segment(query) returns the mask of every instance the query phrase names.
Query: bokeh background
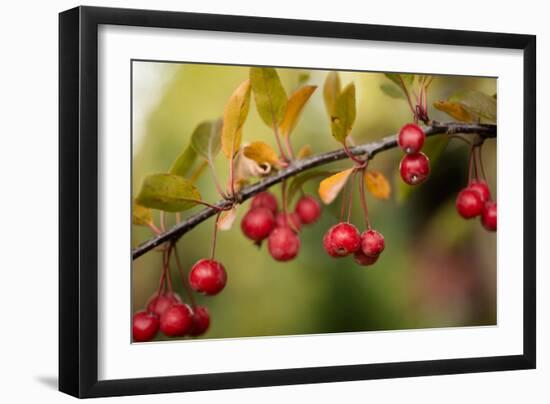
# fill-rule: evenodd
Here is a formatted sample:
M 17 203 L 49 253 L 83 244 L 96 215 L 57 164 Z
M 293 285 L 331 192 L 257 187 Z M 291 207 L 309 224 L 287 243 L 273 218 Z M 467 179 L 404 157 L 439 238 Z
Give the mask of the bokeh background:
M 332 259 L 322 250 L 323 233 L 339 219 L 339 199 L 325 208 L 321 220 L 300 233 L 302 248 L 297 259 L 286 263 L 274 262 L 264 246 L 259 249 L 241 234 L 239 223 L 250 202 L 240 207 L 237 221 L 232 230 L 219 233 L 216 255 L 228 272 L 228 285 L 219 295 L 211 297 L 196 295 L 197 302 L 208 307 L 211 317 L 210 329 L 202 338 L 222 338 L 447 327 L 495 325 L 496 318 L 496 234 L 485 231 L 477 220 L 462 220 L 454 208 L 456 195 L 467 183 L 468 146 L 459 140 L 445 144 L 436 137 L 427 140 L 426 149 L 431 153 L 432 173 L 428 181 L 412 190 L 402 184 L 397 171 L 402 152 L 396 149 L 379 154 L 368 167 L 384 172 L 392 184 L 392 198 L 382 202 L 367 195 L 372 226 L 385 235 L 386 249 L 374 267 L 359 267 L 351 259 Z M 134 61 L 133 67 L 133 189 L 136 194 L 146 174 L 168 171 L 172 163 L 188 144 L 193 130 L 200 121 L 221 117 L 225 103 L 235 88 L 248 77 L 248 68 L 243 66 L 139 62 Z M 389 81 L 382 73 L 340 72 L 342 83 L 355 82 L 357 94 L 357 118 L 352 134 L 355 144 L 368 142 L 398 131 L 412 117 L 405 101 L 387 96 L 380 89 L 381 84 Z M 307 83 L 319 86 L 308 103 L 291 137 L 295 150 L 307 143 L 315 154 L 341 147 L 330 135 L 330 127 L 323 103 L 322 88 L 326 70 L 277 69 L 288 95 L 308 76 Z M 161 255 L 152 251 L 132 263 L 133 311 L 141 310 L 157 287 L 161 269 Z M 437 76 L 430 88 L 429 101 L 444 99 L 461 89 L 475 89 L 491 95 L 496 93 L 497 79 L 491 78 L 453 76 Z M 212 218 L 184 236 L 177 245 L 187 270 L 199 259 L 209 256 L 213 227 Z M 243 141 L 263 140 L 275 147 L 272 131 L 260 120 L 252 98 L 249 116 L 244 127 Z M 488 140 L 483 149 L 483 159 L 492 194 L 496 200 L 496 140 Z M 213 202 L 219 198 L 206 171 L 197 183 L 204 200 Z M 133 243 L 135 247 L 153 235 L 147 228 L 133 226 Z M 217 176 L 226 182 L 228 161 L 220 154 L 216 161 Z M 355 199 L 353 221 L 361 229 L 363 223 L 359 201 Z M 176 291 L 186 300 L 175 265 L 171 269 Z M 428 109 L 432 119 L 444 121 L 453 119 L 432 107 Z M 305 191 L 316 195 L 318 180 L 306 184 Z M 326 168 L 348 167 L 350 163 L 340 162 Z M 183 216 L 197 212 L 201 208 L 194 208 Z M 174 223 L 173 215 L 167 214 L 169 223 Z M 271 190 L 280 196 L 280 186 Z

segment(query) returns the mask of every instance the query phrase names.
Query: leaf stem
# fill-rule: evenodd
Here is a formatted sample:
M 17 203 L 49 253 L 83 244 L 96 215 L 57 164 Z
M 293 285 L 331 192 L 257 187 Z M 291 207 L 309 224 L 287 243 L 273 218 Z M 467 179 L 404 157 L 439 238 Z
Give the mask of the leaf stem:
M 179 253 L 178 252 L 177 247 L 174 243 L 174 255 L 179 274 L 182 281 L 182 284 L 190 302 L 193 308 L 197 307 L 196 306 L 196 303 L 191 289 L 187 282 L 187 278 L 184 272 L 183 266 L 179 257 Z
M 273 126 L 273 130 L 278 148 L 282 159 L 286 162 L 289 162 L 289 160 L 284 151 L 280 138 L 277 125 L 274 122 Z
M 218 229 L 218 225 L 220 218 L 221 214 L 221 210 L 216 216 L 215 222 L 214 225 L 214 230 L 212 239 L 211 252 L 211 260 L 214 260 L 216 247 Z
M 360 194 L 361 202 L 363 210 L 365 223 L 367 230 L 370 230 L 371 228 L 369 217 L 368 209 L 365 192 L 365 182 L 366 166 L 361 169 L 360 182 Z
M 290 139 L 290 135 L 288 135 L 284 137 L 285 141 L 285 145 L 288 153 L 290 157 L 291 161 L 295 159 L 295 157 L 294 153 Z
M 210 169 L 211 174 L 216 189 L 221 198 L 226 198 L 226 195 L 223 190 L 220 184 L 217 176 L 215 170 L 213 163 L 211 160 L 207 160 L 208 165 Z

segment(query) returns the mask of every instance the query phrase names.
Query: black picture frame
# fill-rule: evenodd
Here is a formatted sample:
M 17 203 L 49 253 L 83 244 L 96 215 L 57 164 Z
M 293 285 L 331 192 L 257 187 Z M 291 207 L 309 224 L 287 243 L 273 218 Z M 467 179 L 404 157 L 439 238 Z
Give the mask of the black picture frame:
M 494 371 L 536 368 L 536 206 L 536 152 L 536 36 L 526 35 L 342 23 L 160 11 L 82 7 L 78 7 L 59 14 L 59 182 L 60 235 L 59 240 L 59 390 L 80 398 L 298 384 Z M 519 355 L 473 358 L 273 370 L 98 381 L 98 158 L 98 26 L 102 24 L 315 37 L 515 49 L 523 50 L 524 60 L 524 86 L 523 103 L 524 122 L 523 147 L 524 151 L 523 308 L 523 353 Z

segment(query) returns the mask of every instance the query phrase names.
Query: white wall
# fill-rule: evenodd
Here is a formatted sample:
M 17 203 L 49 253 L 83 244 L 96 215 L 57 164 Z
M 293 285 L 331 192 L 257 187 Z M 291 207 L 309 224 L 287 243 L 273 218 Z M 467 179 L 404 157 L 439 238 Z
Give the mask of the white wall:
M 66 402 L 70 399 L 55 390 L 57 367 L 57 13 L 79 3 L 65 0 L 54 3 L 41 1 L 4 2 L 0 27 L 2 56 L 0 64 L 0 218 L 2 243 L 0 261 L 0 297 L 3 310 L 0 316 L 0 396 L 3 402 Z M 543 152 L 550 147 L 550 128 L 544 112 L 550 110 L 548 75 L 542 73 L 550 71 L 550 29 L 544 2 L 527 0 L 517 3 L 469 1 L 451 2 L 378 1 L 374 2 L 345 0 L 329 2 L 234 0 L 204 0 L 197 2 L 158 0 L 154 2 L 112 0 L 108 1 L 91 1 L 88 5 L 143 8 L 327 20 L 413 26 L 527 33 L 537 34 L 538 42 L 538 206 L 547 207 L 550 202 Z M 394 402 L 455 403 L 491 401 L 542 403 L 549 400 L 550 363 L 549 338 L 550 277 L 546 269 L 550 261 L 548 245 L 550 239 L 544 227 L 550 225 L 547 211 L 538 209 L 538 307 L 539 369 L 532 371 L 511 372 L 328 384 L 150 396 L 110 399 L 119 402 L 180 402 L 195 403 L 218 402 L 296 402 L 307 399 L 322 403 L 333 403 L 341 400 Z M 31 237 L 37 235 L 37 244 Z

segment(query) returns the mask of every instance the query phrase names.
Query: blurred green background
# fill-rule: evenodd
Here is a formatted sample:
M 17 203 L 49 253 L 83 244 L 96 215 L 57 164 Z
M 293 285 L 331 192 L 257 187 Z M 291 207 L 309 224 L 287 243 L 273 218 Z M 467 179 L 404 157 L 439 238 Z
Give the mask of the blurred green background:
M 496 234 L 485 231 L 477 220 L 466 221 L 459 217 L 454 207 L 456 195 L 467 182 L 468 145 L 452 140 L 437 159 L 432 159 L 432 172 L 428 181 L 408 194 L 397 173 L 402 151 L 395 149 L 379 154 L 368 167 L 384 172 L 392 184 L 392 198 L 388 201 L 379 201 L 367 195 L 372 226 L 384 234 L 387 248 L 373 267 L 359 267 L 352 258 L 332 259 L 322 250 L 323 233 L 339 219 L 340 198 L 325 208 L 321 220 L 300 233 L 302 248 L 297 259 L 286 263 L 274 262 L 264 246 L 259 249 L 240 232 L 240 220 L 250 202 L 240 208 L 238 218 L 232 230 L 218 233 L 217 257 L 229 272 L 227 286 L 218 296 L 197 296 L 197 302 L 208 307 L 211 315 L 211 328 L 202 338 L 215 338 L 489 325 L 496 324 Z M 168 171 L 172 163 L 188 144 L 192 131 L 199 122 L 222 117 L 225 103 L 235 88 L 248 77 L 248 67 L 211 65 L 133 62 L 133 187 L 135 196 L 146 174 Z M 368 142 L 398 131 L 404 123 L 412 120 L 405 100 L 388 97 L 380 89 L 380 84 L 390 82 L 380 73 L 340 72 L 343 87 L 353 80 L 357 91 L 357 118 L 352 134 L 355 144 Z M 306 106 L 291 138 L 296 151 L 304 144 L 311 145 L 314 155 L 341 147 L 331 136 L 329 122 L 323 103 L 322 87 L 327 71 L 309 70 L 307 83 L 319 86 Z M 133 262 L 133 310 L 141 310 L 156 289 L 161 270 L 161 253 L 151 252 Z M 438 75 L 430 88 L 429 102 L 446 98 L 460 89 L 476 89 L 491 95 L 496 93 L 496 79 Z M 209 256 L 213 227 L 212 218 L 184 236 L 177 245 L 187 270 L 199 259 Z M 249 116 L 244 127 L 243 141 L 263 140 L 275 147 L 272 131 L 260 120 L 252 98 Z M 488 140 L 482 150 L 490 188 L 496 200 L 496 141 Z M 296 88 L 306 71 L 298 69 L 277 69 L 288 95 Z M 219 200 L 209 172 L 205 172 L 197 183 L 204 200 L 212 202 Z M 135 247 L 153 235 L 147 228 L 133 226 L 133 242 Z M 228 162 L 221 153 L 216 160 L 217 176 L 226 183 Z M 363 231 L 359 201 L 355 199 L 353 221 Z M 186 300 L 175 265 L 171 268 L 176 290 Z M 453 119 L 431 107 L 430 118 L 443 121 Z M 306 192 L 316 194 L 318 179 L 306 184 Z M 348 167 L 350 162 L 340 162 L 326 168 Z M 280 186 L 271 190 L 280 197 Z M 169 223 L 174 223 L 173 214 L 167 214 Z M 183 216 L 197 212 L 201 208 L 194 208 Z M 435 137 L 428 140 L 428 144 L 438 142 Z

